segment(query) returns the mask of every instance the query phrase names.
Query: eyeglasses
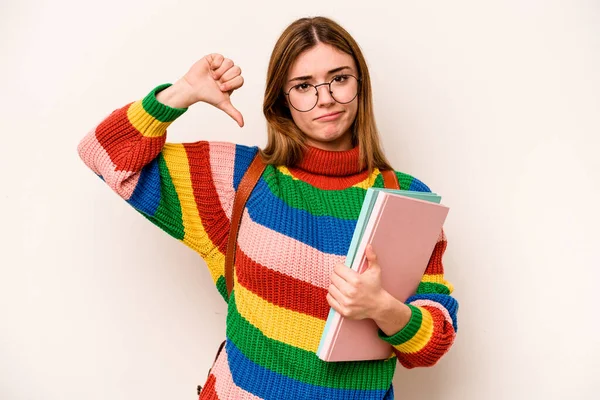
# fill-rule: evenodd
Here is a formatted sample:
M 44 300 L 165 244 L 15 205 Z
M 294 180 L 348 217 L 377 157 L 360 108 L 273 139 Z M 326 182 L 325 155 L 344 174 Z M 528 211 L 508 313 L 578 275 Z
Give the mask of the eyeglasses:
M 317 105 L 319 93 L 318 88 L 324 85 L 328 85 L 330 94 L 335 101 L 341 104 L 346 104 L 352 102 L 358 94 L 358 90 L 360 79 L 352 75 L 336 75 L 331 81 L 315 85 L 307 83 L 301 83 L 294 86 L 285 94 L 288 98 L 290 105 L 299 112 L 307 112 L 311 110 Z

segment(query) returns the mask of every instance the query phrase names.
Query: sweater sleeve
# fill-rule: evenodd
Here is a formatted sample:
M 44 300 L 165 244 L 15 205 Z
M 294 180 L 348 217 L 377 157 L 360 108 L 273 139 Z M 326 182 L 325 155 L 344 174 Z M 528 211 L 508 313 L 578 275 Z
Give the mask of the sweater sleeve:
M 144 98 L 114 111 L 85 136 L 78 146 L 78 153 L 85 164 L 122 198 L 151 222 L 198 253 L 206 261 L 215 284 L 223 296 L 227 299 L 224 275 L 224 260 L 235 191 L 241 177 L 248 167 L 258 149 L 224 142 L 166 143 L 166 128 L 187 110 L 168 107 L 156 100 L 156 94 L 170 85 L 166 84 L 155 88 Z
M 424 275 L 415 294 L 405 301 L 412 311 L 410 320 L 404 328 L 392 336 L 387 336 L 380 329 L 379 334 L 381 338 L 391 344 L 399 362 L 406 368 L 425 367 L 433 366 L 449 350 L 453 343 L 457 332 L 457 321 L 458 303 L 451 295 L 453 291 L 453 285 L 444 279 L 442 258 L 447 245 L 446 237 L 443 230 L 431 256 Z

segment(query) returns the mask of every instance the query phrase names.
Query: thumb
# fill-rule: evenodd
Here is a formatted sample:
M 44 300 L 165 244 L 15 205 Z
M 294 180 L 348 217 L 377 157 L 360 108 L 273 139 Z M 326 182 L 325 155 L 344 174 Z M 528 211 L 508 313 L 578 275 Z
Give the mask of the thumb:
M 241 113 L 233 106 L 229 100 L 224 100 L 224 101 L 218 104 L 217 107 L 226 113 L 237 122 L 240 127 L 243 127 L 244 123 L 243 117 Z
M 367 245 L 366 251 L 365 253 L 367 261 L 368 261 L 369 269 L 375 268 L 379 268 L 379 266 L 377 263 L 377 258 L 376 253 L 375 253 L 371 244 L 369 244 L 370 245 Z

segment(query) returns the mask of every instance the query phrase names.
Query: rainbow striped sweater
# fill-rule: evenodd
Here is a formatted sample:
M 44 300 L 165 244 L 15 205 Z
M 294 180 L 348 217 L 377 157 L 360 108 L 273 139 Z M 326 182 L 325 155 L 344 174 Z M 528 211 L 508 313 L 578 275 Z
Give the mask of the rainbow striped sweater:
M 329 310 L 326 295 L 334 265 L 344 261 L 367 187 L 383 187 L 380 171 L 358 170 L 358 148 L 340 152 L 330 152 L 310 147 L 300 165 L 292 167 L 268 165 L 248 201 L 240 225 L 234 280 L 234 290 L 228 301 L 224 276 L 224 262 L 234 196 L 239 182 L 259 148 L 223 142 L 166 143 L 166 128 L 187 110 L 169 107 L 156 101 L 156 94 L 169 84 L 156 87 L 144 98 L 116 110 L 97 125 L 79 144 L 78 151 L 85 164 L 132 206 L 153 223 L 198 253 L 205 260 L 217 289 L 228 303 L 225 351 L 221 352 L 202 390 L 200 399 L 393 399 L 392 381 L 397 361 L 407 368 L 434 365 L 453 343 L 457 326 L 457 303 L 451 295 L 453 288 L 444 278 L 442 262 L 447 240 L 442 232 L 416 294 L 407 300 L 413 314 L 407 326 L 391 337 L 380 332 L 381 339 L 393 345 L 394 352 L 388 360 L 333 363 L 323 362 L 315 355 Z M 429 191 L 427 186 L 412 176 L 396 171 L 402 189 Z

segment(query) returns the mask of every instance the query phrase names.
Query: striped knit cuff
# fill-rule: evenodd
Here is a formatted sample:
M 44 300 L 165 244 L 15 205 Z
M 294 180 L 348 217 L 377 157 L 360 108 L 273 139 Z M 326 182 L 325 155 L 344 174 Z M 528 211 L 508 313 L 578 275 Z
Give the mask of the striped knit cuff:
M 168 83 L 157 86 L 142 100 L 142 105 L 145 111 L 157 120 L 161 122 L 171 122 L 173 121 L 187 111 L 187 108 L 174 108 L 161 103 L 156 99 L 156 95 L 161 91 L 171 86 L 173 84 Z
M 407 342 L 419 331 L 423 318 L 421 310 L 419 308 L 409 304 L 407 304 L 411 311 L 411 317 L 409 321 L 404 328 L 395 334 L 391 336 L 387 336 L 383 331 L 379 330 L 379 337 L 383 340 L 389 343 L 394 346 L 397 346 Z

